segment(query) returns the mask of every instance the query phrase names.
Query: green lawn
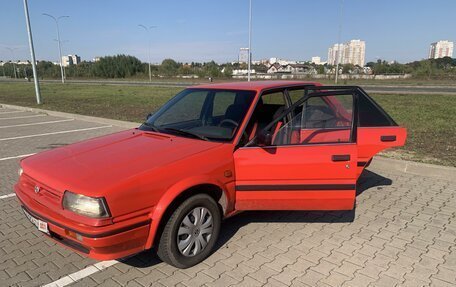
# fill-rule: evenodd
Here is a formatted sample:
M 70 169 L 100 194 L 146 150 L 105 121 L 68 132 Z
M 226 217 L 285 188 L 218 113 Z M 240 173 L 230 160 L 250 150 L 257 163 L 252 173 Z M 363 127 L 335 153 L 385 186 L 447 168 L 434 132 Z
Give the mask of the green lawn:
M 418 95 L 414 94 L 406 95 L 389 95 L 372 94 L 374 99 L 399 123 L 408 128 L 408 140 L 404 148 L 384 154 L 387 156 L 443 165 L 456 166 L 456 96 L 448 95 Z M 142 122 L 147 114 L 154 111 L 163 104 L 172 96 L 183 88 L 172 87 L 91 85 L 46 83 L 41 85 L 42 95 L 44 102 L 39 108 L 131 121 Z M 36 107 L 33 84 L 25 83 L 0 83 L 0 103 Z
M 43 104 L 39 106 L 36 104 L 35 93 L 33 84 L 23 83 L 0 83 L 0 103 L 32 107 L 100 117 L 110 118 L 129 121 L 143 122 L 147 114 L 154 111 L 161 106 L 171 97 L 183 88 L 169 87 L 124 86 L 103 85 L 65 84 L 65 85 L 54 83 L 41 83 L 41 91 Z

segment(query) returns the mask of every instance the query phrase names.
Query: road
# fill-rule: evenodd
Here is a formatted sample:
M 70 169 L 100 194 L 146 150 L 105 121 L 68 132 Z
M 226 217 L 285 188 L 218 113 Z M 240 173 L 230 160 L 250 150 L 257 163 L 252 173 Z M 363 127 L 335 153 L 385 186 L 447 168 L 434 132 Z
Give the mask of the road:
M 380 84 L 376 85 L 368 84 L 360 84 L 368 93 L 391 94 L 429 94 L 452 95 L 456 95 L 456 85 L 447 85 L 443 86 L 433 85 L 386 85 Z M 173 87 L 185 87 L 194 85 L 200 83 L 206 83 L 208 82 L 183 82 L 161 81 L 156 81 L 152 82 L 142 81 L 112 80 L 68 80 L 65 82 L 76 84 L 108 85 L 123 86 L 121 85 L 130 86 L 150 86 Z M 3 79 L 0 82 L 24 82 L 23 80 Z M 44 83 L 60 83 L 60 80 L 40 80 Z
M 81 140 L 122 130 L 112 125 L 0 108 L 0 272 L 1 286 L 96 286 L 327 286 L 454 286 L 456 282 L 456 182 L 372 168 L 363 174 L 357 188 L 357 205 L 355 210 L 342 212 L 246 212 L 224 221 L 216 252 L 201 264 L 185 270 L 176 269 L 159 261 L 152 250 L 121 261 L 116 260 L 100 262 L 86 258 L 55 243 L 37 230 L 25 217 L 12 190 L 13 185 L 16 181 L 19 160 L 27 155 L 69 144 Z

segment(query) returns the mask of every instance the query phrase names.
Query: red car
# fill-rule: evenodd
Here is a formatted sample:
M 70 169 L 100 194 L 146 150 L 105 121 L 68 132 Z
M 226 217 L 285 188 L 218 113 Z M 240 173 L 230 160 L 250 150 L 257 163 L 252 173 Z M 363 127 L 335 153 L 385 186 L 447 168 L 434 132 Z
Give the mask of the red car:
M 349 210 L 354 209 L 357 179 L 376 153 L 384 149 L 404 145 L 407 131 L 401 127 L 359 87 L 343 86 L 322 86 L 318 83 L 292 81 L 262 81 L 229 83 L 195 86 L 182 91 L 146 120 L 139 128 L 108 135 L 43 152 L 22 160 L 19 180 L 14 189 L 26 215 L 41 231 L 61 243 L 92 258 L 103 260 L 120 258 L 155 247 L 159 256 L 164 261 L 181 269 L 200 263 L 211 253 L 220 231 L 222 219 L 242 210 Z

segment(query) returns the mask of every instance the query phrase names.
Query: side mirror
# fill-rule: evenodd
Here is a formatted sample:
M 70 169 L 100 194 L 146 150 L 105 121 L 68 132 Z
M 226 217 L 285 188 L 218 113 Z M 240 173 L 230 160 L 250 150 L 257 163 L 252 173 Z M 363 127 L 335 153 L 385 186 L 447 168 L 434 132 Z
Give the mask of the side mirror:
M 269 132 L 263 130 L 258 134 L 256 142 L 258 146 L 262 147 L 266 146 L 270 146 L 272 143 L 272 134 Z
M 150 113 L 146 116 L 146 121 L 154 114 Z

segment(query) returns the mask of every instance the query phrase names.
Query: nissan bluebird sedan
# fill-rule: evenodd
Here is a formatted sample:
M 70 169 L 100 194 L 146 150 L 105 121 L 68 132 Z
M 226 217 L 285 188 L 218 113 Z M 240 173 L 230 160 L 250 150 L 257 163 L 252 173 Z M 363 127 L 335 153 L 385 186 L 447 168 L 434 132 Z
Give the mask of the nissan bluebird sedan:
M 262 81 L 217 84 L 196 86 L 185 89 L 153 114 L 138 128 L 92 139 L 40 153 L 22 160 L 15 191 L 25 214 L 38 229 L 54 240 L 92 258 L 102 260 L 122 258 L 154 247 L 162 260 L 179 268 L 187 268 L 200 262 L 211 254 L 220 231 L 222 219 L 244 210 L 349 210 L 354 209 L 357 179 L 376 153 L 384 149 L 405 145 L 406 130 L 396 124 L 392 118 L 358 86 L 323 86 L 315 82 Z

